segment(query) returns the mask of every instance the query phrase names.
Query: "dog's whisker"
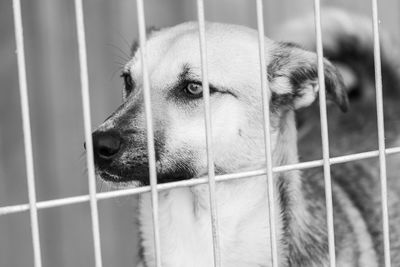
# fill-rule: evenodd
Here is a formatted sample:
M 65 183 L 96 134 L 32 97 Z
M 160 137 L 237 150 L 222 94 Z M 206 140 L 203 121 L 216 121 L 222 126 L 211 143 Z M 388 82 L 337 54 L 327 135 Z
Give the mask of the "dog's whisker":
M 127 59 L 121 56 L 116 54 L 117 55 L 114 55 L 115 58 L 121 60 L 121 65 L 125 65 L 127 61 L 128 63 L 129 59 Z
M 107 45 L 116 49 L 117 49 L 118 52 L 121 53 L 125 61 L 128 61 L 130 57 L 128 53 L 123 50 L 119 47 L 113 44 L 107 44 Z
M 121 39 L 126 46 L 127 49 L 130 50 L 131 46 L 130 42 L 128 41 L 120 31 L 118 31 L 118 33 Z
M 120 66 L 121 71 L 123 69 L 124 63 L 117 61 L 113 61 L 113 63 L 117 65 L 119 68 Z
M 126 62 L 129 60 L 129 56 L 125 55 L 121 55 L 120 53 L 113 53 L 114 58 L 115 57 L 119 57 L 121 59 Z

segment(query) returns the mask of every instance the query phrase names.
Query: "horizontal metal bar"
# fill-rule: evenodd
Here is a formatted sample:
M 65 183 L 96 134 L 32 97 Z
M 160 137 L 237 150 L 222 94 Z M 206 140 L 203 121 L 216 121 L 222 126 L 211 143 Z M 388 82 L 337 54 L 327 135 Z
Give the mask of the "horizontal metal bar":
M 78 196 L 63 198 L 44 201 L 38 202 L 37 201 L 36 206 L 38 210 L 62 206 L 79 203 L 88 202 L 90 199 L 90 195 L 81 195 L 83 196 Z M 29 204 L 22 204 L 20 205 L 16 205 L 5 207 L 0 208 L 0 215 L 4 215 L 8 214 L 21 212 L 28 211 L 29 209 Z
M 36 206 L 38 210 L 87 202 L 90 200 L 89 195 L 83 195 L 81 196 L 77 196 L 65 198 L 37 202 Z M 150 192 L 150 186 L 144 186 L 142 187 L 125 189 L 108 192 L 97 193 L 95 197 L 99 200 L 135 195 Z M 330 158 L 330 164 L 333 165 L 346 163 L 364 159 L 374 158 L 379 156 L 379 151 L 377 150 Z M 323 166 L 323 160 L 315 160 L 301 163 L 279 166 L 273 168 L 273 172 L 278 173 L 287 171 L 308 169 Z M 216 182 L 221 182 L 225 181 L 245 178 L 249 178 L 266 174 L 266 168 L 230 174 L 218 175 L 215 178 Z M 157 185 L 157 190 L 161 191 L 175 188 L 191 186 L 208 183 L 208 177 L 201 177 L 194 179 L 174 182 Z M 16 205 L 0 207 L 0 216 L 3 215 L 22 212 L 29 210 L 29 204 L 19 204 L 21 205 Z M 400 154 L 400 147 L 393 147 L 385 150 L 386 155 L 393 155 Z

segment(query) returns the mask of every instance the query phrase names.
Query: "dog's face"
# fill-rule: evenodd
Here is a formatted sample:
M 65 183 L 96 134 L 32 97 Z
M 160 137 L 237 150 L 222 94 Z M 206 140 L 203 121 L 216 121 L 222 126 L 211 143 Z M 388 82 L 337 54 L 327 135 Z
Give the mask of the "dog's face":
M 186 23 L 152 33 L 147 43 L 147 60 L 150 81 L 158 183 L 192 178 L 207 174 L 207 163 L 204 108 L 198 27 L 196 23 Z M 212 139 L 215 165 L 217 173 L 226 173 L 248 168 L 264 160 L 263 126 L 260 73 L 257 32 L 244 27 L 220 24 L 207 24 L 206 30 L 211 111 Z M 127 63 L 122 75 L 125 83 L 123 103 L 93 134 L 96 171 L 104 179 L 115 183 L 136 185 L 149 183 L 145 112 L 143 97 L 142 67 L 140 60 L 140 49 L 134 52 L 132 60 Z M 297 108 L 306 106 L 314 101 L 318 90 L 316 57 L 314 53 L 304 51 L 295 45 L 279 43 L 266 40 L 265 45 L 268 69 L 263 72 L 269 79 L 269 100 L 271 104 L 271 122 L 272 146 L 276 144 L 282 125 L 295 122 L 286 120 L 285 114 Z M 341 83 L 335 68 L 326 60 L 325 64 L 326 88 L 336 102 L 345 109 L 347 101 Z

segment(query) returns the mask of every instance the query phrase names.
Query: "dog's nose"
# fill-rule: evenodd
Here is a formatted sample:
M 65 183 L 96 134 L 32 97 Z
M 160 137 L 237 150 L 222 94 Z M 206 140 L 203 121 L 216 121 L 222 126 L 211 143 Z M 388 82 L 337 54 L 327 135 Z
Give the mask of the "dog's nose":
M 118 131 L 103 131 L 99 132 L 97 131 L 92 134 L 93 142 L 93 147 L 95 159 L 109 160 L 115 157 L 121 149 L 122 139 Z

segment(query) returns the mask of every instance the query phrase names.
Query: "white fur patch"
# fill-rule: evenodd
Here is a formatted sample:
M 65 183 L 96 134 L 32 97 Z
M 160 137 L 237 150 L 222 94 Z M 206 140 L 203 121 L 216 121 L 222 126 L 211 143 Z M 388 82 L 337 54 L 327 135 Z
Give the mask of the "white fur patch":
M 217 156 L 222 151 L 226 151 L 239 137 L 238 133 L 241 127 L 247 127 L 246 121 L 246 115 L 243 109 L 235 98 L 228 96 L 214 104 L 211 105 L 211 123 L 212 141 L 214 152 Z M 201 114 L 196 114 L 193 116 L 186 116 L 180 113 L 182 112 L 172 108 L 167 111 L 171 120 L 166 131 L 167 139 L 166 144 L 169 150 L 173 151 L 178 148 L 187 147 L 199 152 L 202 156 L 205 151 L 206 143 L 206 135 L 204 114 L 201 108 Z
M 248 181 L 222 183 L 217 185 L 217 203 L 222 266 L 243 267 L 265 266 L 265 262 L 270 262 L 270 253 L 268 219 L 268 203 L 265 192 L 265 178 L 252 177 L 253 181 Z M 199 187 L 174 189 L 159 194 L 159 216 L 161 245 L 162 265 L 166 267 L 208 267 L 213 266 L 211 220 L 209 206 L 208 185 L 203 185 Z M 142 196 L 140 207 L 141 216 L 140 216 L 143 245 L 145 249 L 145 259 L 148 266 L 154 266 L 154 253 L 150 194 L 146 194 Z
M 304 87 L 306 88 L 302 89 L 303 96 L 296 98 L 296 100 L 294 102 L 294 108 L 296 109 L 309 106 L 310 105 L 313 103 L 317 96 L 317 94 L 319 90 L 319 85 L 316 83 L 308 83 L 310 84 Z
M 290 83 L 288 78 L 286 77 L 277 77 L 272 80 L 270 88 L 276 93 L 279 94 L 286 94 L 291 93 L 293 89 L 291 84 Z

